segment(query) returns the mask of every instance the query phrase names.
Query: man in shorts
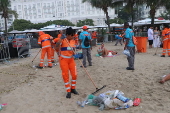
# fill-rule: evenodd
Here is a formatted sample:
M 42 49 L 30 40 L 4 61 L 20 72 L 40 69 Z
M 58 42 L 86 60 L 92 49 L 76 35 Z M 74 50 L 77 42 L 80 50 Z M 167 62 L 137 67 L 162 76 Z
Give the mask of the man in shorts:
M 149 48 L 152 48 L 153 40 L 153 26 L 150 26 L 149 30 L 148 28 L 148 38 L 149 44 Z

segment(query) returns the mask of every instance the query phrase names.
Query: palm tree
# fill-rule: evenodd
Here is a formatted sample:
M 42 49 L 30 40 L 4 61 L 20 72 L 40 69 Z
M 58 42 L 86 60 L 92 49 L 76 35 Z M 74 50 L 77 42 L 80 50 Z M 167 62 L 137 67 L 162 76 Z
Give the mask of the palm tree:
M 166 6 L 167 3 L 169 3 L 169 0 L 142 0 L 146 3 L 147 7 L 150 7 L 150 11 L 151 21 L 151 25 L 154 26 L 154 22 L 155 14 L 157 9 L 163 6 Z
M 133 29 L 134 16 L 134 8 L 135 4 L 136 6 L 143 3 L 142 0 L 124 0 L 125 3 L 127 3 L 125 7 L 126 10 L 130 13 L 131 13 L 131 17 L 132 21 L 131 24 L 132 22 L 132 27 Z
M 9 8 L 10 4 L 10 0 L 0 0 L 0 7 L 1 17 L 4 18 L 5 24 L 5 35 L 7 32 L 7 19 L 9 18 L 9 14 L 15 15 L 14 16 L 16 19 L 18 16 L 17 12 L 13 10 L 12 10 Z
M 110 28 L 109 17 L 108 12 L 108 8 L 111 7 L 112 8 L 116 6 L 121 3 L 122 3 L 123 0 L 84 0 L 81 2 L 85 3 L 83 2 L 88 2 L 93 6 L 91 7 L 95 7 L 103 10 L 106 15 L 106 22 L 108 26 L 109 32 L 111 31 Z

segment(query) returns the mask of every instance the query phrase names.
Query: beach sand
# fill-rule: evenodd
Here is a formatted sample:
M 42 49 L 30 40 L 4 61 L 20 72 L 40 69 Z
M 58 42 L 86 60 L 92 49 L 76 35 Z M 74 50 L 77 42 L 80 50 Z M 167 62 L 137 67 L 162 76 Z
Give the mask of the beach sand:
M 95 87 L 90 80 L 84 70 L 80 67 L 80 63 L 76 60 L 78 75 L 77 83 L 76 88 L 80 95 L 74 95 L 73 93 L 71 99 L 65 99 L 66 92 L 62 78 L 61 73 L 60 67 L 61 66 L 57 65 L 52 68 L 37 69 L 32 67 L 34 65 L 38 65 L 39 61 L 39 55 L 32 64 L 33 59 L 39 50 L 39 49 L 30 49 L 31 56 L 30 57 L 18 59 L 12 59 L 8 62 L 0 63 L 0 104 L 7 103 L 7 105 L 0 112 L 3 113 L 101 113 L 97 106 L 91 106 L 87 105 L 83 108 L 77 105 L 76 101 L 83 101 L 87 95 L 92 93 L 96 90 Z M 148 49 L 146 53 L 136 53 L 135 58 L 135 71 L 125 70 L 128 65 L 126 56 L 122 54 L 123 46 L 114 46 L 115 42 L 108 42 L 110 43 L 105 43 L 105 47 L 110 50 L 118 51 L 118 55 L 111 57 L 102 58 L 95 56 L 97 53 L 96 51 L 99 46 L 93 47 L 92 54 L 92 58 L 93 66 L 87 66 L 87 70 L 95 84 L 97 88 L 101 88 L 102 86 L 107 85 L 107 86 L 95 95 L 97 96 L 101 93 L 105 92 L 109 90 L 119 90 L 125 93 L 125 96 L 133 99 L 136 97 L 140 97 L 142 101 L 140 105 L 136 107 L 132 107 L 125 110 L 116 110 L 112 109 L 101 111 L 104 113 L 112 113 L 110 112 L 119 113 L 166 113 L 170 112 L 170 81 L 168 81 L 163 84 L 157 83 L 163 75 L 170 73 L 170 66 L 169 64 L 170 58 L 168 57 L 163 58 L 158 55 L 162 53 L 162 48 L 158 48 L 157 55 L 153 56 L 155 54 L 156 48 Z

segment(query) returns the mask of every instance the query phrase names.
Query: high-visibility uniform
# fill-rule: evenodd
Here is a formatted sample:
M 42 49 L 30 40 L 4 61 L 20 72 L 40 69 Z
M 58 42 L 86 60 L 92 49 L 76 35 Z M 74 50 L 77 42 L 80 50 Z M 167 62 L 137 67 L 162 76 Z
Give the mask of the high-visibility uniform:
M 54 62 L 54 55 L 55 49 L 54 51 L 55 43 L 51 43 L 51 62 Z
M 47 54 L 48 62 L 48 66 L 52 66 L 51 57 L 51 45 L 50 38 L 51 36 L 47 34 L 43 33 L 45 32 L 40 31 L 39 34 L 40 36 L 38 40 L 38 44 L 41 44 L 42 46 L 41 57 L 39 66 L 42 67 L 44 67 L 44 59 L 46 52 Z
M 163 41 L 162 39 L 163 43 L 163 50 L 162 55 L 166 55 L 167 52 L 170 57 L 170 29 L 166 28 L 162 31 Z
M 77 34 L 76 34 L 73 36 L 75 41 L 75 46 L 78 46 L 79 44 L 79 40 L 77 39 L 79 39 Z
M 69 92 L 72 90 L 70 89 L 74 89 L 76 88 L 76 84 L 77 76 L 76 66 L 73 55 L 74 55 L 74 53 L 70 47 L 71 46 L 73 48 L 75 48 L 75 40 L 73 39 L 68 41 L 68 43 L 67 43 L 66 39 L 67 41 L 66 37 L 65 39 L 63 39 L 61 43 L 60 54 L 59 60 L 60 64 L 60 67 L 62 71 L 62 75 L 65 85 L 66 91 Z M 69 78 L 69 70 L 72 77 L 71 83 L 70 85 Z M 68 45 L 69 42 L 70 46 Z M 58 37 L 57 39 L 59 40 Z
M 96 39 L 97 37 L 97 32 L 95 30 L 92 34 L 92 39 Z
M 56 38 L 53 40 L 55 45 L 54 48 L 56 51 L 59 56 L 59 51 L 60 47 L 56 47 L 56 44 L 60 38 Z
M 51 61 L 54 62 L 54 54 L 56 49 L 56 51 L 59 56 L 58 51 L 59 53 L 59 48 L 56 48 L 56 44 L 58 39 L 56 39 L 59 38 L 63 35 L 62 34 L 58 34 L 57 38 L 55 38 L 53 41 L 56 43 L 52 43 L 51 54 Z

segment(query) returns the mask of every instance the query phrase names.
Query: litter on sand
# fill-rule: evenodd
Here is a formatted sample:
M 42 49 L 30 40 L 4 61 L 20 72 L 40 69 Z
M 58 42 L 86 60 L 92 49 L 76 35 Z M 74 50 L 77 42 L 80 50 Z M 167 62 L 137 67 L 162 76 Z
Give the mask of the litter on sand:
M 111 109 L 119 110 L 122 109 L 126 109 L 131 107 L 133 106 L 137 106 L 139 105 L 141 101 L 140 98 L 136 98 L 133 100 L 127 97 L 125 97 L 124 93 L 122 91 L 116 90 L 111 90 L 113 91 L 108 91 L 98 95 L 99 96 L 95 96 L 91 94 L 87 96 L 83 101 L 77 101 L 77 104 L 82 107 L 85 107 L 85 105 L 98 106 L 100 111 L 104 110 Z

